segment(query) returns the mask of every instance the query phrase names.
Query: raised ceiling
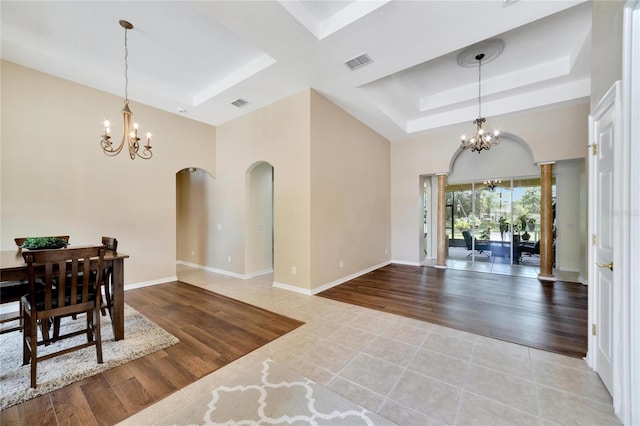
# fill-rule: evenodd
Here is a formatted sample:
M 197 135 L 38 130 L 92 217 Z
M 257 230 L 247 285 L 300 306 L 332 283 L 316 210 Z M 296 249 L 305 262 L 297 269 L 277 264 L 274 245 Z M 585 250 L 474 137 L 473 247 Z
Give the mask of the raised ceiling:
M 460 51 L 492 38 L 504 41 L 504 49 L 500 56 L 483 66 L 483 115 L 490 116 L 587 100 L 590 93 L 590 56 L 591 4 L 586 1 L 497 1 L 175 1 L 105 2 L 1 1 L 1 58 L 12 62 L 120 96 L 124 96 L 124 31 L 117 22 L 123 18 L 136 26 L 129 34 L 129 99 L 216 126 L 307 88 L 313 88 L 390 140 L 397 140 L 435 128 L 471 121 L 477 116 L 477 68 L 457 65 Z M 373 62 L 352 71 L 344 62 L 366 53 Z M 240 109 L 230 103 L 240 98 L 249 102 Z

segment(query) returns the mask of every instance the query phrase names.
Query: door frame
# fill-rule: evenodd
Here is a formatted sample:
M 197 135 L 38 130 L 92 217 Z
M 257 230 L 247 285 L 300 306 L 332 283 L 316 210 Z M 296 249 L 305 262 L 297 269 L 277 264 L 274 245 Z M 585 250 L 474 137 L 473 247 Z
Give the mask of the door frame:
M 624 424 L 640 424 L 640 332 L 640 289 L 638 285 L 640 281 L 640 266 L 637 261 L 640 256 L 638 241 L 640 233 L 640 173 L 637 166 L 640 162 L 640 76 L 640 9 L 640 2 L 636 0 L 628 0 L 625 5 L 623 14 L 622 79 L 622 149 L 620 153 L 621 161 L 621 189 L 626 195 L 619 206 L 622 220 L 621 229 L 624 253 L 624 273 L 622 277 L 624 290 L 623 299 L 625 303 L 623 314 L 624 337 L 621 341 L 622 362 L 621 375 L 621 393 L 619 398 L 614 398 L 614 410 Z
M 637 245 L 640 231 L 640 172 L 636 165 L 640 163 L 640 131 L 638 124 L 640 120 L 640 58 L 637 53 L 640 45 L 640 4 L 637 0 L 627 0 L 623 11 L 622 82 L 617 81 L 603 99 L 618 87 L 618 95 L 615 101 L 619 104 L 618 117 L 620 127 L 616 131 L 614 159 L 614 226 L 617 249 L 614 255 L 614 282 L 619 288 L 614 306 L 619 310 L 614 318 L 614 375 L 613 404 L 615 413 L 624 424 L 640 424 L 640 335 L 640 289 L 637 284 L 640 280 L 640 265 L 634 260 L 640 258 L 640 249 Z M 589 178 L 589 240 L 593 232 L 592 222 L 593 210 L 591 153 L 590 157 Z M 589 324 L 593 323 L 597 301 L 593 285 L 589 287 Z M 586 360 L 593 369 L 595 361 L 595 339 L 590 335 Z M 594 269 L 593 245 L 589 244 L 588 255 L 589 263 L 588 270 L 591 277 Z M 592 117 L 602 103 L 602 99 L 589 118 L 589 143 L 592 143 Z
M 620 314 L 623 309 L 622 289 L 620 277 L 623 273 L 623 252 L 620 230 L 621 218 L 615 214 L 624 195 L 619 180 L 620 155 L 622 141 L 621 108 L 621 83 L 617 80 L 598 102 L 589 116 L 589 152 L 588 156 L 589 170 L 589 233 L 591 244 L 589 245 L 588 268 L 591 285 L 588 290 L 589 312 L 588 311 L 589 323 L 592 328 L 589 338 L 587 361 L 593 370 L 600 373 L 607 372 L 604 376 L 608 376 L 609 365 L 600 365 L 598 354 L 599 350 L 598 337 L 609 330 L 604 321 L 599 324 L 601 286 L 602 282 L 597 278 L 602 275 L 596 262 L 613 262 L 612 279 L 608 282 L 613 283 L 611 299 L 607 311 L 610 318 L 610 334 L 605 341 L 609 341 L 611 361 L 611 376 L 610 391 L 615 401 L 615 395 L 620 393 L 620 380 L 617 370 L 621 366 L 620 338 L 623 334 L 623 322 Z M 605 153 L 599 138 L 600 128 L 605 128 L 612 124 L 613 149 L 612 168 L 613 191 L 611 195 L 613 204 L 610 208 L 611 234 L 612 258 L 598 258 L 597 247 L 603 244 L 605 236 L 598 233 L 602 221 L 599 217 L 601 194 L 597 191 L 602 191 L 599 182 L 601 169 L 598 158 Z M 608 118 L 611 114 L 613 119 L 611 124 Z M 597 336 L 592 329 L 597 327 Z

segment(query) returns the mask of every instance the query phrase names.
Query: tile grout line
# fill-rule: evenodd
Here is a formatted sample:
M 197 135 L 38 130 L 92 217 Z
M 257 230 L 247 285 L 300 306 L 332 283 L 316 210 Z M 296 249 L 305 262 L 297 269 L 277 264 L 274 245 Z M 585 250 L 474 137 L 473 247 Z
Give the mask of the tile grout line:
M 478 339 L 476 336 L 467 364 L 467 370 L 465 375 L 465 379 L 460 392 L 460 398 L 456 412 L 454 418 L 453 425 L 457 425 L 463 400 L 465 390 L 467 386 L 471 369 L 472 362 L 476 347 L 478 344 Z
M 383 400 L 375 413 L 379 414 L 380 409 L 389 401 L 399 405 L 406 406 L 390 398 L 390 396 L 394 391 L 402 378 L 409 371 L 409 366 L 413 361 L 420 350 L 429 337 L 433 332 L 433 327 L 430 327 L 429 331 L 421 341 L 420 345 L 416 346 L 416 349 L 413 354 L 410 358 L 407 363 L 403 368 L 394 384 L 391 387 L 387 395 L 385 395 Z M 417 412 L 421 415 L 425 414 Z M 416 410 L 411 409 L 412 411 Z

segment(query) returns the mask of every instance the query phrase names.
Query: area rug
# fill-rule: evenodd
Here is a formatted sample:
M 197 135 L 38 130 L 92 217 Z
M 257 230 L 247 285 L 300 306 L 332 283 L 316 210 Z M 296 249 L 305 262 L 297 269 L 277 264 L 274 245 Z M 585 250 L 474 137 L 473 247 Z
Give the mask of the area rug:
M 103 355 L 103 364 L 97 364 L 95 347 L 89 347 L 38 363 L 37 389 L 30 389 L 30 365 L 22 366 L 22 332 L 13 332 L 0 335 L 0 410 L 63 387 L 64 386 L 177 343 L 178 339 L 151 321 L 131 307 L 124 304 L 125 340 L 114 341 L 110 317 L 106 316 L 101 317 L 101 324 Z M 48 353 L 70 345 L 72 341 L 79 342 L 86 341 L 86 336 L 82 335 L 55 343 L 49 346 L 39 346 L 38 355 Z M 61 334 L 84 327 L 86 320 L 83 315 L 76 320 L 64 319 L 61 328 Z
M 179 411 L 165 419 L 160 423 L 175 425 L 191 424 L 214 425 L 272 425 L 276 424 L 299 425 L 377 425 L 392 425 L 393 423 L 345 398 L 332 392 L 283 365 L 270 360 L 247 367 L 242 374 L 224 378 L 225 384 L 216 388 L 205 398 L 194 399 Z

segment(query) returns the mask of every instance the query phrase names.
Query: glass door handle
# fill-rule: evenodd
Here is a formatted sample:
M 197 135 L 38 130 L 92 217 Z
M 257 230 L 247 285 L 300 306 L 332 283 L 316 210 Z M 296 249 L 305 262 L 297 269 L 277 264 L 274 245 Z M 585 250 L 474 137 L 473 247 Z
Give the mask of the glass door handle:
M 611 262 L 607 264 L 601 263 L 596 263 L 597 266 L 603 268 L 609 268 L 612 272 L 613 270 L 613 262 Z

